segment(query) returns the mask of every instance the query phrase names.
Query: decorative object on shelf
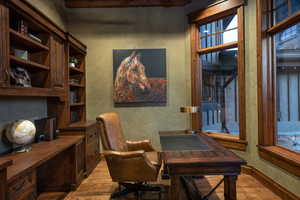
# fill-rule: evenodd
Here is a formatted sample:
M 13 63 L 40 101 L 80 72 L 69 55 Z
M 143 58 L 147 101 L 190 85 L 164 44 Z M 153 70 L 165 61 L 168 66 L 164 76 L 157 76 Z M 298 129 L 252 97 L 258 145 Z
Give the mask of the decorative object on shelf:
M 71 84 L 79 84 L 81 82 L 77 79 L 70 79 L 69 82 Z
M 36 36 L 32 34 L 28 33 L 28 37 L 34 40 L 35 41 L 36 41 L 40 43 L 42 43 L 42 40 Z
M 17 31 L 22 34 L 27 35 L 28 35 L 28 24 L 25 20 L 21 19 L 18 19 L 17 26 Z
M 72 67 L 76 67 L 76 66 L 79 62 L 79 60 L 77 58 L 73 57 L 72 56 L 69 60 L 69 66 Z
M 19 58 L 26 60 L 28 60 L 28 51 L 24 50 L 16 49 L 14 49 L 14 55 Z
M 12 67 L 10 73 L 11 79 L 14 85 L 25 87 L 32 87 L 31 84 L 31 79 L 28 72 L 25 68 L 19 67 Z
M 46 141 L 50 141 L 58 138 L 59 131 L 57 128 L 57 126 L 56 117 L 49 117 L 40 119 L 34 121 L 36 128 L 36 136 L 35 138 L 36 142 Z
M 80 114 L 76 111 L 71 111 L 71 120 L 70 118 L 71 123 L 77 122 L 80 121 L 79 118 L 80 120 L 79 115 Z
M 74 104 L 78 102 L 77 93 L 76 91 L 72 90 L 71 89 L 69 96 L 69 98 L 70 104 Z
M 15 148 L 17 152 L 29 152 L 31 149 L 30 143 L 34 142 L 35 137 L 36 129 L 35 125 L 30 121 L 28 120 L 19 120 L 10 124 L 6 129 L 6 136 L 9 141 L 14 144 L 14 150 Z
M 167 99 L 166 95 L 167 93 L 166 64 L 166 49 L 135 49 L 133 50 L 113 50 L 114 95 L 114 102 L 116 107 L 137 106 L 162 106 L 166 105 Z

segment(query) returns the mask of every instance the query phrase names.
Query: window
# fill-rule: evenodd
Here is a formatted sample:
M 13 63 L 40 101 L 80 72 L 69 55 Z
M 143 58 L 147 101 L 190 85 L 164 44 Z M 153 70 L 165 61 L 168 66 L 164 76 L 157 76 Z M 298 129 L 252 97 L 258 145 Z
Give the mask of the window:
M 257 0 L 258 12 L 257 11 L 258 25 L 257 29 L 258 41 L 258 78 L 259 128 L 259 148 L 261 157 L 262 157 L 287 170 L 295 174 L 300 176 L 300 80 L 300 0 Z
M 243 1 L 229 1 L 218 3 L 194 14 L 190 18 L 191 22 L 192 60 L 192 77 L 193 83 L 192 85 L 193 105 L 201 107 L 202 113 L 193 117 L 193 128 L 199 129 L 221 142 L 224 146 L 240 150 L 245 150 L 247 143 L 245 140 L 245 113 L 244 66 L 244 42 Z
M 239 123 L 238 83 L 237 58 L 237 48 L 232 49 L 228 49 L 207 54 L 201 54 L 200 59 L 202 66 L 202 83 L 201 81 L 202 89 L 202 131 L 217 132 L 221 133 L 239 135 Z

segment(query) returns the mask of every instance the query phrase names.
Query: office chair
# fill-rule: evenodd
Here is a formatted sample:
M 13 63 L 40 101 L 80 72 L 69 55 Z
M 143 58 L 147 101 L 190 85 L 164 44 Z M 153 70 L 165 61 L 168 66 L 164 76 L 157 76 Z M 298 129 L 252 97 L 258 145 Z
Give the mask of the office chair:
M 125 141 L 119 117 L 116 113 L 105 113 L 97 117 L 97 125 L 100 130 L 101 139 L 104 150 L 104 154 L 112 180 L 119 183 L 119 186 L 122 186 L 126 189 L 112 194 L 110 198 L 116 198 L 131 193 L 135 193 L 139 200 L 139 191 L 155 191 L 159 192 L 159 200 L 161 197 L 161 188 L 148 185 L 145 183 L 152 181 L 156 181 L 161 167 L 161 161 L 160 154 L 154 150 L 149 140 L 133 141 Z

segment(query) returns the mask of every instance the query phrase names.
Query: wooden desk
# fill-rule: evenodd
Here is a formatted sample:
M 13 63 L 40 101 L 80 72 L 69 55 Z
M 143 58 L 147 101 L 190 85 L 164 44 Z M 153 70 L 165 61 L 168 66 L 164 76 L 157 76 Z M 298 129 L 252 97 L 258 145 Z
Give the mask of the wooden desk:
M 7 168 L 7 200 L 18 200 L 37 199 L 40 194 L 51 192 L 67 192 L 76 187 L 83 178 L 84 170 L 84 145 L 82 136 L 60 136 L 59 139 L 48 142 L 43 142 L 32 145 L 32 151 L 25 153 L 11 154 L 1 157 L 0 158 L 0 163 L 5 160 L 11 160 L 13 164 Z
M 161 140 L 163 152 L 162 157 L 171 179 L 170 195 L 170 199 L 174 200 L 178 200 L 182 199 L 180 176 L 216 175 L 224 175 L 224 192 L 225 200 L 236 200 L 236 183 L 237 177 L 240 173 L 242 164 L 243 165 L 247 163 L 232 152 L 228 150 L 208 136 L 203 134 L 192 135 L 188 134 L 180 134 L 180 137 L 187 137 L 194 136 L 193 140 L 182 141 L 182 145 L 174 140 L 174 137 L 179 136 L 178 134 L 166 135 L 161 133 Z M 189 146 L 187 141 L 192 141 L 193 144 Z M 195 145 L 198 140 L 199 146 Z M 169 136 L 170 140 L 166 142 Z M 191 146 L 195 147 L 194 151 Z M 169 144 L 173 142 L 175 145 Z M 199 149 L 199 147 L 204 149 Z

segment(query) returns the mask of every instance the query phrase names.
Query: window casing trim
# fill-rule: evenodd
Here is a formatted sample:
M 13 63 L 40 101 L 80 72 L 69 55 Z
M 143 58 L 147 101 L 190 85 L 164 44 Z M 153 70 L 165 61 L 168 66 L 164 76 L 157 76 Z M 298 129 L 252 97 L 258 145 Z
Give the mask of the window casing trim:
M 240 133 L 239 136 L 228 135 L 220 133 L 205 132 L 210 136 L 222 143 L 226 147 L 241 150 L 246 150 L 247 145 L 245 129 L 246 125 L 245 120 L 245 63 L 244 50 L 245 52 L 244 43 L 244 0 L 229 0 L 215 5 L 190 15 L 191 52 L 192 52 L 191 58 L 192 62 L 191 66 L 192 76 L 191 78 L 192 82 L 192 106 L 201 106 L 202 89 L 201 85 L 202 75 L 201 64 L 199 65 L 199 55 L 225 49 L 229 49 L 234 47 L 238 47 L 238 70 L 239 96 L 238 95 L 240 113 L 239 120 Z M 199 48 L 199 26 L 233 14 L 237 14 L 238 18 L 238 41 L 202 49 Z M 202 122 L 202 114 L 192 114 L 192 128 L 200 130 L 202 127 L 200 123 Z
M 276 98 L 275 92 L 276 86 L 275 80 L 276 72 L 273 68 L 275 60 L 273 57 L 274 46 L 270 47 L 273 43 L 273 35 L 300 22 L 300 12 L 297 13 L 289 17 L 270 28 L 272 22 L 270 16 L 263 13 L 271 6 L 271 1 L 261 0 L 256 0 L 257 6 L 257 49 L 258 91 L 258 133 L 259 141 L 258 150 L 260 157 L 284 169 L 297 176 L 300 176 L 300 153 L 293 151 L 281 146 L 276 145 Z

